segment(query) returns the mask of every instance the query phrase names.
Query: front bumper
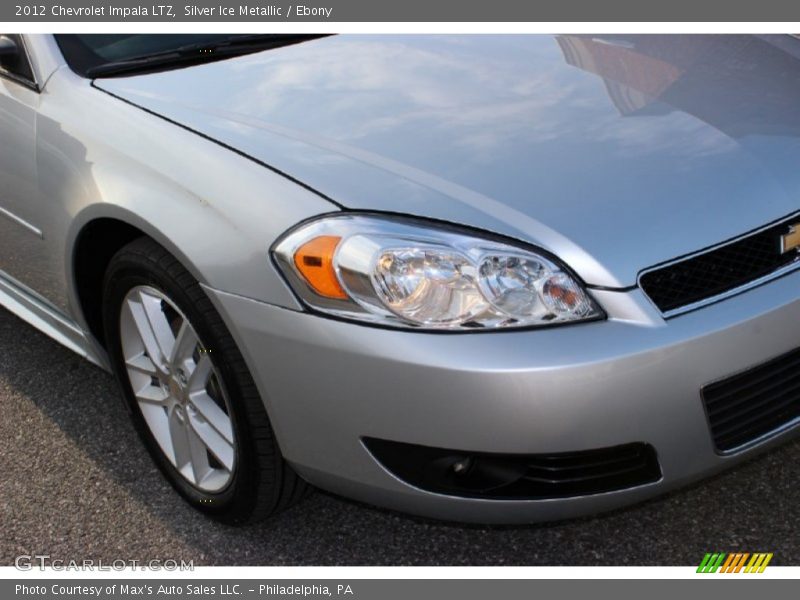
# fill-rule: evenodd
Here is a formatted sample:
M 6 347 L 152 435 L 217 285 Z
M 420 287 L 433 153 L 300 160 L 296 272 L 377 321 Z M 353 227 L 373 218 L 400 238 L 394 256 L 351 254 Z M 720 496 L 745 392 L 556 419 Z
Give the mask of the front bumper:
M 361 326 L 285 309 L 206 288 L 239 343 L 259 387 L 285 457 L 308 482 L 342 495 L 403 511 L 447 520 L 508 523 L 554 520 L 607 510 L 651 497 L 723 469 L 795 435 L 799 428 L 790 428 L 734 454 L 723 456 L 715 451 L 700 395 L 701 386 L 758 364 L 800 346 L 800 271 L 703 309 L 664 321 L 641 292 L 592 292 L 610 317 L 605 321 L 542 330 L 460 334 L 419 333 Z M 377 463 L 361 442 L 366 437 L 465 451 L 519 454 L 559 453 L 645 442 L 655 447 L 663 474 L 659 481 L 619 491 L 569 498 L 538 500 L 494 500 L 455 497 L 422 491 L 397 479 Z

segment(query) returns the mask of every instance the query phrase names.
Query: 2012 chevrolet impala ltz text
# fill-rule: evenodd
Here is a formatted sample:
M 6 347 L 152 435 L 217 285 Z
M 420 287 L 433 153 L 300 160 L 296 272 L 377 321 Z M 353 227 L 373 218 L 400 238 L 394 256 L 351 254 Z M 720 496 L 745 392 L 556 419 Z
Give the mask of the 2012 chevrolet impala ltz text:
M 443 520 L 518 523 L 569 518 L 637 502 L 710 475 L 796 436 L 800 414 L 800 42 L 792 36 L 610 36 L 10 35 L 0 35 L 0 304 L 81 355 L 116 374 L 135 426 L 165 478 L 197 509 L 228 523 L 246 523 L 288 507 L 313 486 L 370 503 Z

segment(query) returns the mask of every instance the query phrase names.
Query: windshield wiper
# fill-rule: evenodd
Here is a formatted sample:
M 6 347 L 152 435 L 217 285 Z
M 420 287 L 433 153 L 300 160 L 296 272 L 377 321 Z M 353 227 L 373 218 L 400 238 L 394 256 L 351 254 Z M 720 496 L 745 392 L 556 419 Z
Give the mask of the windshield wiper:
M 97 65 L 86 70 L 86 76 L 93 78 L 145 72 L 175 66 L 187 66 L 191 64 L 197 64 L 294 44 L 321 37 L 320 35 L 280 34 L 263 34 L 259 35 L 241 35 L 217 41 L 184 45 L 170 50 Z

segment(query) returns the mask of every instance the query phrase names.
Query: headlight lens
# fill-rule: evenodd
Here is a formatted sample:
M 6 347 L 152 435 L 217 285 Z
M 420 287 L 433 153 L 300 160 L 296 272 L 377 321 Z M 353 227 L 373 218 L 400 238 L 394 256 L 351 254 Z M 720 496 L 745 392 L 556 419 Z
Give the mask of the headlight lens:
M 444 326 L 466 322 L 475 318 L 486 310 L 487 304 L 474 283 L 473 267 L 468 258 L 445 248 L 427 247 L 403 247 L 392 249 L 383 249 L 378 252 L 370 274 L 376 294 L 385 307 L 399 317 L 410 322 L 425 325 Z
M 274 249 L 275 259 L 292 287 L 306 304 L 319 311 L 345 318 L 394 326 L 442 330 L 471 330 L 537 326 L 594 319 L 602 316 L 602 312 L 578 282 L 552 259 L 539 253 L 476 236 L 418 224 L 413 221 L 363 216 L 337 215 L 307 224 L 289 234 Z

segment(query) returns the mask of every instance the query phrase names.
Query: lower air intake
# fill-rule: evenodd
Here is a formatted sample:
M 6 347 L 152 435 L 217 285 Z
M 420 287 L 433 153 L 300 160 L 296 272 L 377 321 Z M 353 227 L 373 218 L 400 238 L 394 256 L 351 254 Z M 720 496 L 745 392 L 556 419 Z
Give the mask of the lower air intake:
M 620 490 L 658 481 L 662 476 L 654 447 L 643 443 L 632 443 L 608 448 L 562 453 L 522 455 L 463 452 L 368 438 L 363 440 L 367 448 L 384 467 L 401 480 L 422 490 L 454 496 L 504 500 L 542 499 L 574 497 Z
M 800 350 L 799 348 L 746 371 L 706 386 L 701 391 L 714 442 L 719 452 L 731 452 L 742 446 L 780 430 L 800 420 Z

